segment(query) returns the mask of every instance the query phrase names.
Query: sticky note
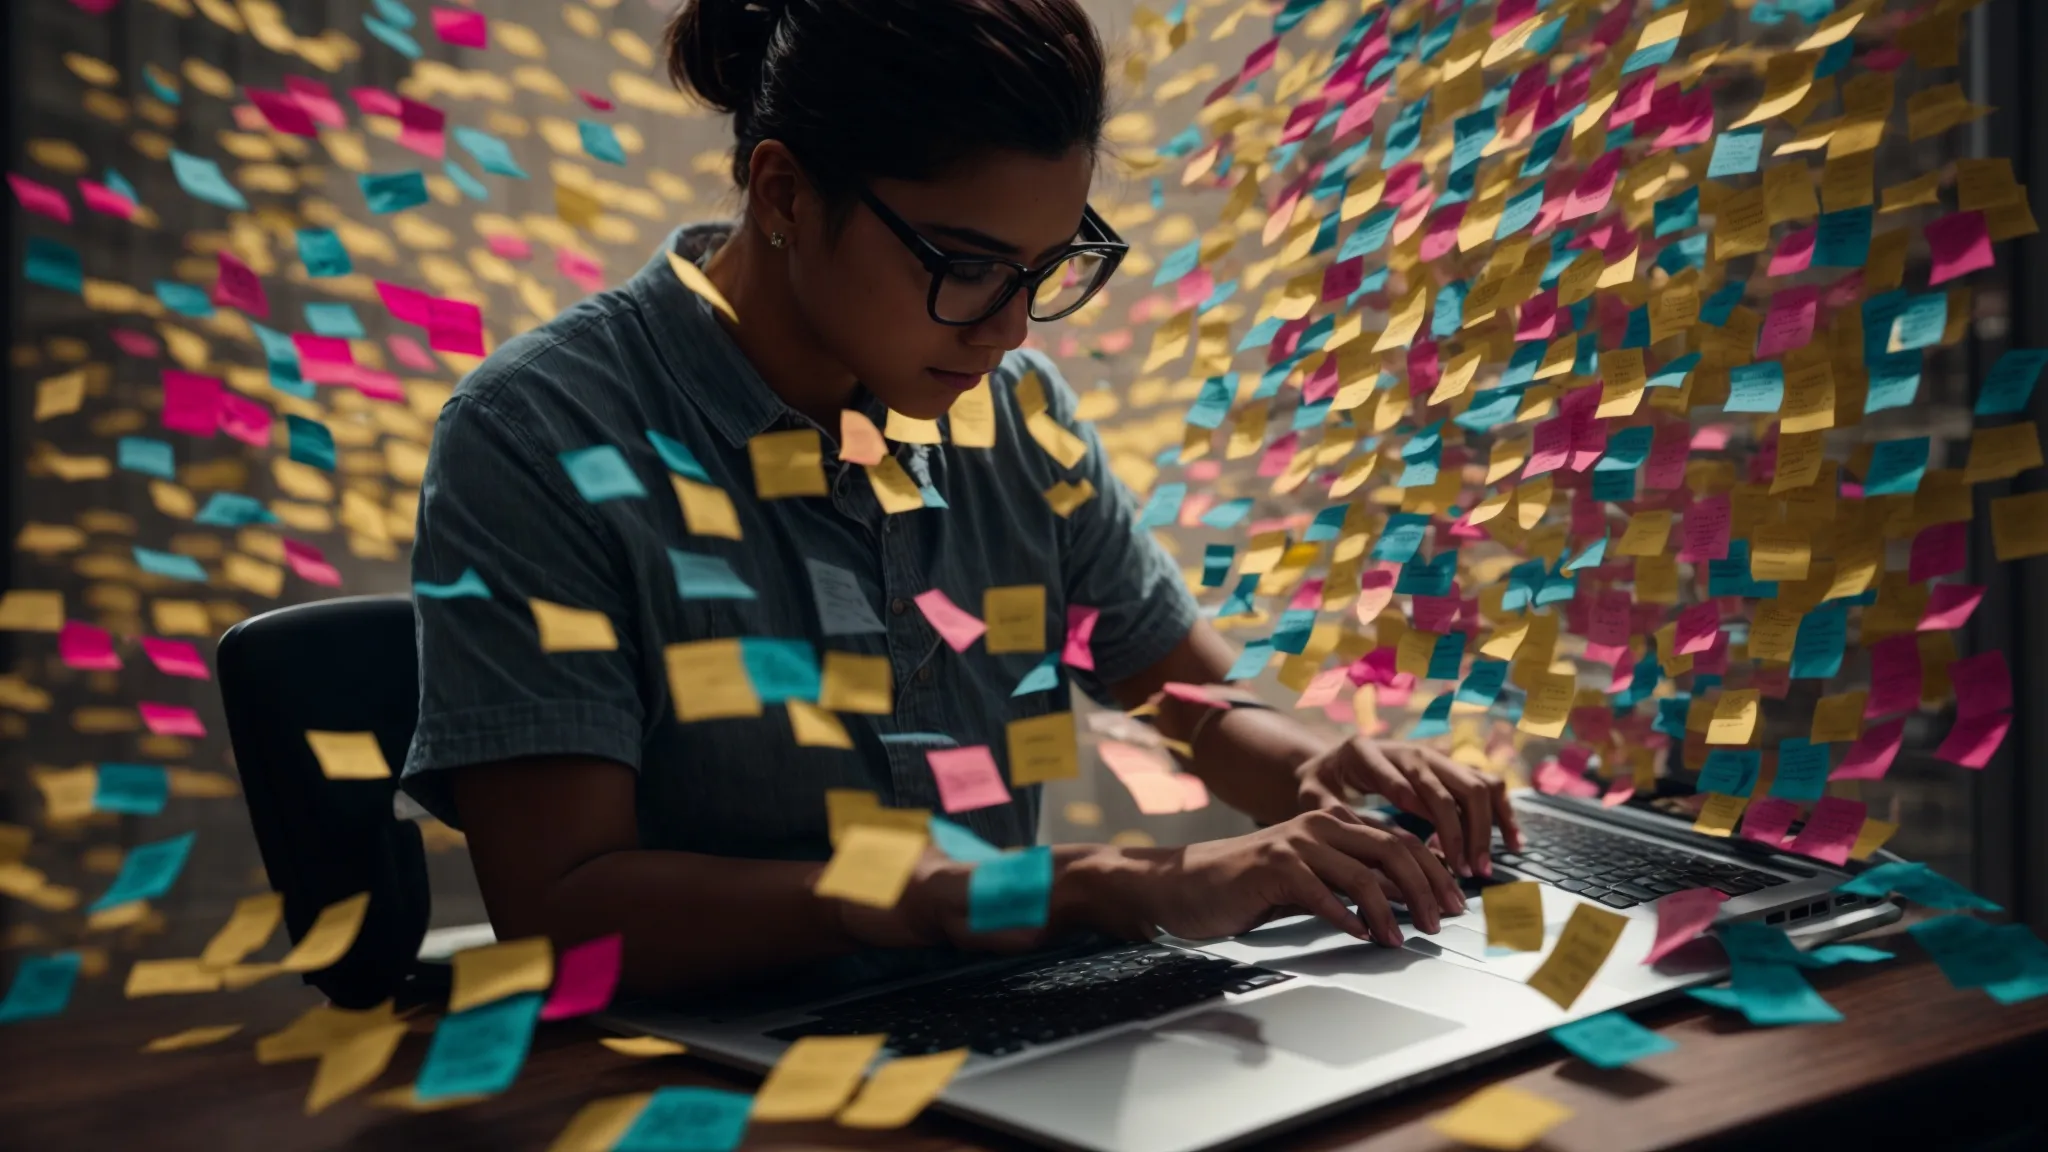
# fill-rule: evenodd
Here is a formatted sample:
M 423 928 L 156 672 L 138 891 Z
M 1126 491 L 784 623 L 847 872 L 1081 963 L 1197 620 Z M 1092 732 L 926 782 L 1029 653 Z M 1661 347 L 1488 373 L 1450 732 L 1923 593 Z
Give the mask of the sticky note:
M 457 1013 L 519 993 L 546 991 L 553 980 L 553 950 L 545 937 L 533 937 L 472 948 L 456 953 L 452 959 L 452 986 L 447 1011 Z
M 2043 367 L 2048 364 L 2048 349 L 2010 349 L 2002 354 L 1981 382 L 1973 411 L 1976 416 L 2018 414 L 2026 409 Z
M 732 568 L 729 562 L 722 557 L 670 548 L 668 553 L 678 594 L 683 600 L 756 600 L 758 594 Z
M 673 474 L 670 478 L 688 530 L 692 534 L 737 540 L 743 537 L 735 507 L 729 495 L 723 489 Z
M 895 906 L 928 842 L 925 833 L 858 823 L 845 831 L 831 859 L 815 885 L 816 894 L 885 909 Z
M 65 621 L 63 595 L 59 591 L 12 589 L 0 596 L 0 631 L 17 631 L 59 633 Z
M 4 998 L 0 998 L 0 1025 L 60 1015 L 68 1005 L 82 961 L 79 952 L 67 951 L 47 956 L 24 957 L 18 962 L 13 980 Z
M 320 1061 L 305 1101 L 305 1112 L 313 1116 L 371 1083 L 381 1076 L 407 1032 L 407 1025 L 400 1021 L 372 1025 L 349 1035 L 318 1053 Z
M 2000 562 L 2048 554 L 2048 492 L 2032 492 L 1991 499 L 1992 535 L 1996 557 Z
M 420 581 L 415 581 L 412 587 L 415 597 L 438 600 L 471 598 L 490 599 L 491 595 L 489 587 L 475 569 L 466 567 L 454 581 L 443 584 Z
M 829 651 L 824 655 L 821 692 L 818 703 L 830 711 L 880 715 L 889 715 L 893 710 L 892 697 L 893 675 L 887 656 L 868 656 L 845 652 Z
M 610 125 L 601 121 L 582 119 L 577 122 L 578 133 L 584 153 L 602 162 L 622 166 L 627 163 L 626 154 L 616 134 Z
M 329 278 L 349 275 L 353 270 L 353 264 L 349 253 L 337 234 L 331 230 L 323 228 L 304 228 L 296 231 L 297 250 L 309 276 L 315 278 Z
M 213 936 L 202 951 L 199 958 L 202 964 L 215 968 L 224 968 L 238 963 L 267 943 L 282 919 L 283 899 L 280 893 L 264 892 L 239 899 L 229 919 Z
M 147 1054 L 186 1050 L 210 1045 L 226 1039 L 241 1031 L 243 1024 L 229 1024 L 227 1025 L 201 1026 L 185 1029 L 175 1033 L 153 1039 L 145 1044 L 141 1051 Z
M 728 1152 L 739 1145 L 745 1133 L 753 1100 L 745 1094 L 708 1088 L 674 1086 L 658 1088 L 611 1152 Z
M 978 863 L 1003 857 L 1005 853 L 962 826 L 938 816 L 930 816 L 927 822 L 928 833 L 934 846 L 951 859 L 968 863 Z
M 1693 826 L 1695 831 L 1711 836 L 1726 837 L 1733 834 L 1738 819 L 1747 805 L 1748 797 L 1712 793 L 1707 795 Z
M 195 199 L 232 211 L 248 211 L 249 205 L 245 198 L 227 179 L 216 161 L 172 149 L 169 156 L 175 178 L 182 189 Z
M 1829 795 L 1817 802 L 1809 813 L 1801 831 L 1788 846 L 1789 850 L 1839 866 L 1846 863 L 1849 850 L 1854 843 L 1867 814 L 1867 806 L 1862 802 Z
M 749 675 L 745 654 L 740 639 L 726 638 L 666 645 L 664 658 L 677 719 L 687 723 L 708 720 L 760 716 L 763 702 Z
M 1094 663 L 1091 645 L 1093 632 L 1100 616 L 1100 609 L 1069 604 L 1067 633 L 1064 646 L 1060 655 L 1060 661 L 1070 666 L 1087 670 L 1094 670 Z
M 611 1152 L 651 1100 L 654 1093 L 640 1092 L 602 1098 L 583 1104 L 549 1145 L 546 1152 Z
M 1043 585 L 991 587 L 984 591 L 983 614 L 987 625 L 986 650 L 991 653 L 1028 652 L 1045 652 L 1046 597 Z
M 433 25 L 437 36 L 444 42 L 458 46 L 482 49 L 487 46 L 488 38 L 486 17 L 481 13 L 455 8 L 436 7 L 432 12 Z
M 205 967 L 196 959 L 180 958 L 138 961 L 132 966 L 124 987 L 124 996 L 131 999 L 159 995 L 200 993 L 218 991 L 222 986 L 223 976 L 220 971 Z
M 559 460 L 581 497 L 592 504 L 613 499 L 645 497 L 648 493 L 619 449 L 611 445 L 596 446 L 559 453 Z
M 823 455 L 819 433 L 815 429 L 805 428 L 764 434 L 753 438 L 748 443 L 748 451 L 755 477 L 756 493 L 763 500 L 805 496 L 824 496 L 829 492 L 822 465 Z
M 1676 1042 L 1638 1024 L 1620 1012 L 1610 1011 L 1554 1028 L 1550 1032 L 1550 1037 L 1587 1063 L 1603 1069 L 1617 1068 L 1677 1048 Z
M 1707 174 L 1709 179 L 1718 179 L 1728 176 L 1756 173 L 1761 158 L 1763 129 L 1757 127 L 1723 132 L 1716 139 Z
M 418 169 L 401 172 L 382 174 L 360 173 L 358 181 L 369 211 L 374 214 L 390 214 L 426 204 L 429 198 L 423 174 Z
M 985 745 L 956 748 L 932 749 L 925 754 L 934 774 L 944 810 L 953 813 L 1008 803 L 1011 797 L 989 749 Z
M 98 900 L 88 906 L 87 911 L 94 912 L 140 900 L 154 900 L 168 892 L 182 871 L 195 839 L 195 833 L 189 833 L 137 846 L 128 852 L 114 881 Z
M 1568 1009 L 1604 962 L 1627 923 L 1626 917 L 1589 904 L 1578 903 L 1558 940 L 1528 983 L 1563 1008 Z
M 1524 951 L 1541 951 L 1544 939 L 1544 924 L 1540 884 L 1532 881 L 1522 881 L 1489 886 L 1482 892 L 1481 903 L 1485 918 L 1489 946 Z
M 1530 1147 L 1573 1114 L 1569 1108 L 1510 1084 L 1493 1084 L 1477 1092 L 1429 1120 L 1430 1128 L 1441 1135 L 1468 1145 L 1509 1152 Z
M 600 1044 L 609 1050 L 620 1054 L 638 1058 L 652 1058 L 680 1054 L 687 1051 L 686 1046 L 678 1042 L 651 1036 L 633 1037 L 608 1037 L 600 1040 Z
M 869 1078 L 856 1097 L 836 1116 L 837 1123 L 845 1127 L 874 1130 L 899 1128 L 907 1124 L 941 1093 L 969 1056 L 965 1048 L 926 1055 L 899 1057 L 882 1064 Z
M 1789 738 L 1780 742 L 1777 768 L 1769 794 L 1774 797 L 1803 802 L 1819 800 L 1824 793 L 1830 770 L 1829 746 L 1825 743 L 1815 743 L 1799 738 Z
M 468 152 L 474 161 L 488 173 L 527 180 L 528 175 L 513 157 L 507 144 L 497 137 L 477 129 L 458 125 L 450 133 L 458 145 Z
M 168 776 L 162 766 L 134 764 L 103 763 L 98 766 L 93 804 L 96 811 L 148 816 L 161 814 L 169 795 Z
M 752 1101 L 751 1119 L 767 1122 L 825 1119 L 840 1111 L 859 1086 L 868 1064 L 878 1055 L 886 1037 L 880 1034 L 844 1036 L 810 1036 L 798 1038 L 778 1059 Z
M 1050 846 L 1040 845 L 978 863 L 969 879 L 969 931 L 984 932 L 1044 927 L 1054 878 L 1054 863 Z
M 2000 907 L 1918 862 L 1888 862 L 1868 869 L 1837 886 L 1839 891 L 1879 898 L 1894 892 L 1916 903 L 1939 909 L 1966 909 L 1998 912 Z
M 963 652 L 988 631 L 983 621 L 957 606 L 942 590 L 935 588 L 919 594 L 913 599 L 926 619 L 954 651 Z
M 418 1099 L 426 1101 L 464 1095 L 495 1094 L 508 1088 L 524 1062 L 543 1000 L 539 994 L 524 994 L 446 1015 L 436 1028 L 414 1088 Z
M 853 747 L 852 740 L 843 723 L 832 713 L 812 703 L 797 699 L 789 699 L 785 704 L 795 741 L 799 746 L 849 749 Z
M 1936 758 L 1965 767 L 1979 769 L 1985 767 L 2001 745 L 2011 725 L 2012 717 L 2008 712 L 1986 715 L 1960 717 L 1935 752 Z
M 811 585 L 820 628 L 824 635 L 886 634 L 886 628 L 874 608 L 875 600 L 859 577 L 850 570 L 816 559 L 807 558 L 805 562 Z
M 528 604 L 534 618 L 542 651 L 553 653 L 592 651 L 612 651 L 618 649 L 617 639 L 610 619 L 601 612 L 577 608 L 529 597 Z
M 1006 728 L 1011 782 L 1017 787 L 1078 776 L 1077 737 L 1074 715 L 1070 710 L 1010 721 Z
M 332 903 L 323 909 L 313 924 L 280 962 L 281 970 L 295 972 L 318 971 L 334 964 L 347 954 L 360 929 L 367 911 L 369 896 L 367 892 Z
M 1742 745 L 1749 741 L 1756 727 L 1759 708 L 1759 693 L 1756 689 L 1725 690 L 1717 699 L 1707 733 L 1707 743 L 1722 745 Z
M 1657 924 L 1655 940 L 1643 963 L 1652 964 L 1694 939 L 1712 924 L 1727 896 L 1712 888 L 1701 887 L 1683 890 L 1663 896 L 1656 902 Z
M 391 776 L 390 768 L 381 751 L 376 735 L 371 732 L 340 732 L 308 730 L 305 737 L 327 779 L 346 780 L 384 779 Z

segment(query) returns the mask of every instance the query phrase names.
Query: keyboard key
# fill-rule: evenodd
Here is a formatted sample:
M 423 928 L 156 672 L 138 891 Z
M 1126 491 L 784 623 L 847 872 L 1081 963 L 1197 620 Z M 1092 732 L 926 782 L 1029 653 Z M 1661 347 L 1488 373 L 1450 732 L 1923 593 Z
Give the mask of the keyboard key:
M 1624 909 L 1636 906 L 1641 901 L 1617 892 L 1610 892 L 1598 898 L 1600 903 L 1618 909 Z
M 1518 871 L 1533 878 L 1554 883 L 1567 878 L 1562 874 L 1540 864 L 1526 863 L 1519 867 Z
M 1614 892 L 1630 897 L 1639 902 L 1655 901 L 1658 893 L 1631 883 L 1624 882 L 1613 885 Z

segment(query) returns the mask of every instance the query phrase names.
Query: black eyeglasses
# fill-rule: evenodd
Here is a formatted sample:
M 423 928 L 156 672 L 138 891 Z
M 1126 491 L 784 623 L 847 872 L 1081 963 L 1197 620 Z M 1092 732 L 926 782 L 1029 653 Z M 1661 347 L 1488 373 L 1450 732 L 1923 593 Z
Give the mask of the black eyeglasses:
M 1035 268 L 1000 258 L 952 255 L 932 244 L 864 187 L 859 193 L 863 202 L 905 245 L 932 275 L 927 311 L 936 323 L 962 327 L 986 320 L 1004 308 L 1022 288 L 1030 291 L 1028 313 L 1031 319 L 1042 322 L 1058 320 L 1079 310 L 1106 285 L 1129 248 L 1091 206 L 1085 206 L 1080 240 Z

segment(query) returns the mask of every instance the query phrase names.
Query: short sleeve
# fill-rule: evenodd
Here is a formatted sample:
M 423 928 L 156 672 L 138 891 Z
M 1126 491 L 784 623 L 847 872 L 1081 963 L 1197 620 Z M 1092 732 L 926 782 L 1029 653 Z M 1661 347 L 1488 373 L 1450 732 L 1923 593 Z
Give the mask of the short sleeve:
M 588 755 L 638 767 L 647 710 L 640 691 L 633 583 L 624 577 L 620 550 L 597 515 L 579 500 L 544 437 L 546 422 L 495 406 L 510 388 L 482 394 L 458 394 L 441 412 L 422 486 L 412 566 L 415 585 L 455 585 L 473 570 L 490 596 L 415 594 L 420 693 L 419 719 L 403 771 L 406 790 L 437 817 L 455 824 L 445 770 L 536 755 Z M 612 651 L 543 652 L 529 599 L 605 614 L 619 645 Z
M 1049 414 L 1078 435 L 1088 448 L 1071 481 L 1087 480 L 1097 494 L 1077 507 L 1065 520 L 1062 564 L 1066 604 L 1100 611 L 1092 636 L 1093 675 L 1075 669 L 1075 679 L 1097 702 L 1113 703 L 1107 687 L 1152 667 L 1186 637 L 1197 617 L 1197 607 L 1175 563 L 1148 530 L 1139 528 L 1139 502 L 1111 468 L 1109 458 L 1093 425 L 1075 418 L 1077 399 L 1049 359 L 1033 352 L 1014 353 L 1019 371 L 1035 370 L 1044 381 Z

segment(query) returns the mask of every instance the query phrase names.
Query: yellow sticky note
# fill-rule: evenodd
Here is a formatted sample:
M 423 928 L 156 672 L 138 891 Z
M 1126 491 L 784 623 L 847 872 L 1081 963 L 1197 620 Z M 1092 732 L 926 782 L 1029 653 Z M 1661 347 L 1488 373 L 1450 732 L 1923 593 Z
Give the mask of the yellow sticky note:
M 62 630 L 65 617 L 62 592 L 54 591 L 14 589 L 0 596 L 0 631 L 18 631 L 56 633 Z
M 947 421 L 952 443 L 958 447 L 993 448 L 997 438 L 995 407 L 989 380 L 985 377 L 975 387 L 962 394 L 948 410 Z
M 735 507 L 729 495 L 721 488 L 671 474 L 672 486 L 683 514 L 688 531 L 693 534 L 737 540 L 742 539 L 742 532 Z
M 33 417 L 37 422 L 79 411 L 85 399 L 86 373 L 83 368 L 38 382 Z
M 837 1123 L 845 1127 L 875 1130 L 900 1128 L 912 1120 L 941 1093 L 968 1057 L 969 1051 L 965 1048 L 919 1056 L 899 1057 L 880 1066 L 868 1080 L 857 1097 L 838 1114 Z
M 369 894 L 365 892 L 327 906 L 296 945 L 279 963 L 282 970 L 294 972 L 309 972 L 327 968 L 345 956 L 360 930 L 367 909 Z
M 829 711 L 804 701 L 790 700 L 785 703 L 796 742 L 799 746 L 851 749 L 853 745 L 850 735 L 841 721 Z
M 985 643 L 989 653 L 1040 652 L 1045 651 L 1045 589 L 1041 584 L 987 588 L 983 598 L 983 616 L 988 628 Z
M 241 898 L 237 903 L 228 921 L 211 939 L 202 951 L 200 960 L 209 967 L 222 968 L 238 963 L 265 944 L 273 934 L 282 917 L 283 899 L 280 893 L 268 892 Z
M 1814 744 L 1849 741 L 1859 738 L 1863 729 L 1863 716 L 1867 699 L 1867 690 L 1856 690 L 1846 693 L 1822 697 L 1816 702 L 1809 739 Z
M 2026 421 L 2007 425 L 1977 428 L 1973 431 L 1965 471 L 1965 481 L 1972 484 L 1988 480 L 2008 479 L 2030 469 L 2043 466 L 2043 454 L 2035 422 Z
M 1442 1135 L 1466 1145 L 1511 1152 L 1529 1147 L 1572 1115 L 1571 1110 L 1550 1100 L 1509 1084 L 1497 1084 L 1484 1088 L 1429 1121 L 1431 1129 Z
M 1755 689 L 1725 690 L 1716 701 L 1706 737 L 1707 743 L 1715 745 L 1746 745 L 1755 731 L 1759 708 L 1759 691 Z
M 1575 906 L 1555 946 L 1528 981 L 1529 985 L 1553 1000 L 1560 1008 L 1569 1009 L 1602 965 L 1626 926 L 1628 919 L 1616 913 L 1590 904 L 1580 903 Z
M 937 420 L 914 418 L 890 409 L 887 413 L 883 434 L 886 439 L 906 443 L 933 445 L 943 444 L 943 440 Z
M 210 1045 L 232 1036 L 242 1029 L 242 1024 L 220 1025 L 195 1027 L 151 1040 L 140 1050 L 145 1053 L 157 1053 L 182 1050 Z
M 1523 714 L 1517 725 L 1518 730 L 1537 736 L 1556 738 L 1562 735 L 1576 691 L 1575 679 L 1572 675 L 1543 673 L 1529 687 Z
M 1727 127 L 1737 129 L 1761 123 L 1791 110 L 1807 93 L 1813 83 L 1813 73 L 1820 54 L 1816 52 L 1781 52 L 1770 58 L 1766 66 L 1765 89 L 1755 109 Z
M 33 830 L 26 826 L 4 822 L 0 822 L 0 866 L 11 864 L 24 859 L 33 840 Z
M 311 1007 L 280 1031 L 258 1038 L 255 1045 L 257 1063 L 266 1065 L 317 1057 L 336 1045 L 365 1031 L 396 1021 L 393 1002 L 388 1000 L 374 1008 L 365 1010 L 346 1010 L 322 1003 Z
M 740 641 L 736 637 L 668 645 L 663 649 L 669 684 L 677 718 L 685 722 L 759 716 L 763 707 L 746 669 Z
M 827 495 L 829 491 L 822 464 L 823 452 L 819 433 L 812 427 L 756 435 L 747 444 L 754 475 L 757 496 L 764 500 L 794 497 Z
M 766 1122 L 816 1120 L 833 1116 L 847 1103 L 860 1083 L 867 1066 L 879 1052 L 886 1038 L 883 1034 L 843 1036 L 813 1036 L 798 1038 L 781 1056 L 752 1100 L 751 1119 Z
M 1070 710 L 1010 721 L 1006 726 L 1011 782 L 1014 787 L 1078 776 L 1077 735 L 1074 715 Z
M 1632 515 L 1615 549 L 1617 556 L 1658 556 L 1664 553 L 1673 522 L 1673 514 L 1669 509 L 1638 511 Z
M 305 1103 L 305 1112 L 312 1116 L 374 1081 L 382 1074 L 407 1032 L 407 1025 L 400 1021 L 373 1027 L 357 1034 L 323 1052 Z
M 617 639 L 611 621 L 601 612 L 576 608 L 536 598 L 529 598 L 528 603 L 534 618 L 542 650 L 549 653 L 592 651 L 612 651 L 617 649 Z
M 452 957 L 452 988 L 447 1011 L 456 1013 L 518 993 L 548 990 L 553 978 L 552 947 L 546 937 L 531 937 L 467 949 Z
M 1533 880 L 1492 885 L 1483 891 L 1481 900 L 1489 945 L 1523 951 L 1538 951 L 1543 947 L 1544 929 L 1541 886 Z
M 666 254 L 671 267 L 678 280 L 690 291 L 702 297 L 731 322 L 738 323 L 734 309 L 708 277 L 696 264 L 671 251 Z M 594 217 L 596 212 L 583 212 L 580 205 L 568 210 L 561 210 L 560 189 L 558 185 L 558 209 L 563 218 L 575 224 L 580 219 Z
M 124 995 L 128 998 L 158 995 L 211 992 L 220 990 L 222 977 L 218 971 L 208 968 L 196 957 L 137 961 L 130 970 L 124 989 Z
M 887 514 L 896 514 L 924 508 L 924 499 L 921 489 L 893 456 L 885 456 L 876 464 L 865 468 L 878 502 Z
M 548 1146 L 546 1152 L 610 1152 L 629 1129 L 652 1097 L 652 1093 L 632 1093 L 591 1101 L 582 1106 Z
M 1799 525 L 1760 525 L 1752 535 L 1751 576 L 1755 580 L 1796 582 L 1806 579 L 1811 565 L 1812 543 L 1810 531 Z
M 927 835 L 900 829 L 858 823 L 846 831 L 815 887 L 816 894 L 885 909 L 895 906 L 926 847 Z
M 1065 518 L 1095 495 L 1095 490 L 1089 479 L 1083 478 L 1078 483 L 1058 482 L 1044 492 L 1044 496 L 1058 516 Z
M 391 776 L 390 768 L 382 753 L 375 734 L 370 732 L 343 732 L 307 730 L 305 734 L 324 775 L 329 779 L 342 780 L 386 779 Z
M 1991 504 L 1992 530 L 1996 557 L 2000 562 L 2048 554 L 2048 490 L 1992 499 Z
M 1867 860 L 1876 850 L 1882 847 L 1899 828 L 1899 824 L 1874 818 L 1867 818 L 1861 828 L 1857 838 L 1850 851 L 1850 858 L 1856 860 Z
M 1027 431 L 1046 453 L 1054 458 L 1062 467 L 1071 470 L 1086 456 L 1087 442 L 1053 418 L 1048 410 L 1030 414 L 1026 420 Z
M 1697 816 L 1693 827 L 1695 831 L 1711 836 L 1726 837 L 1732 834 L 1739 818 L 1749 802 L 1747 797 L 1710 793 Z
M 618 1054 L 639 1058 L 649 1058 L 681 1054 L 687 1051 L 686 1046 L 678 1042 L 652 1036 L 633 1037 L 607 1037 L 600 1040 L 602 1046 Z
M 890 808 L 882 806 L 873 792 L 855 789 L 832 788 L 825 791 L 829 841 L 836 847 L 847 829 L 857 824 L 870 824 L 925 835 L 928 829 L 930 814 L 928 809 Z
M 828 650 L 823 657 L 819 705 L 831 711 L 863 714 L 886 715 L 893 711 L 892 696 L 893 675 L 888 657 L 863 655 Z

